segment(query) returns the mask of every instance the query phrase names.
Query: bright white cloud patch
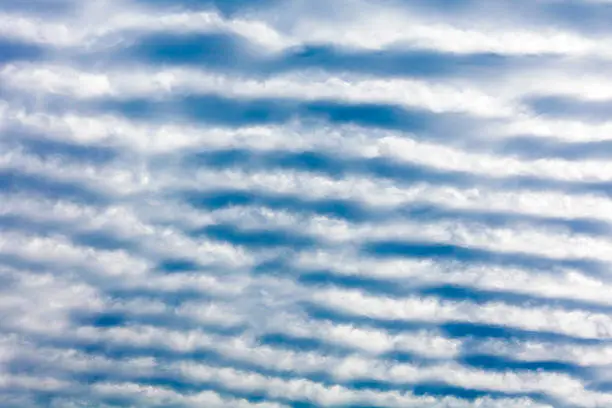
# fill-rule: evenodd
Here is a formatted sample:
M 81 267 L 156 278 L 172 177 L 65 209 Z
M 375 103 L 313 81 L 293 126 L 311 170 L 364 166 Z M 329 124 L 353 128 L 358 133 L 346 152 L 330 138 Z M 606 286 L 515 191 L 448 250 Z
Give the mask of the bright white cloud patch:
M 86 2 L 71 0 L 0 1 L 0 407 L 421 407 L 452 408 L 612 407 L 610 376 L 612 363 L 612 82 L 611 8 L 607 1 L 518 1 L 510 7 L 497 2 L 315 0 L 311 1 L 117 0 Z

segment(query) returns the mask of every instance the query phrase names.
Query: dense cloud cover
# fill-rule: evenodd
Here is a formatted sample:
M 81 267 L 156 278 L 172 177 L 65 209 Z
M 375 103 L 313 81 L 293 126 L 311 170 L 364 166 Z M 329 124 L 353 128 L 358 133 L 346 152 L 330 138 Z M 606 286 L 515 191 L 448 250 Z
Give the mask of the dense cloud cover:
M 612 78 L 612 1 L 597 0 L 387 1 L 343 0 L 248 1 L 244 0 L 0 0 L 0 407 L 54 407 L 422 407 L 455 408 L 612 407 Z

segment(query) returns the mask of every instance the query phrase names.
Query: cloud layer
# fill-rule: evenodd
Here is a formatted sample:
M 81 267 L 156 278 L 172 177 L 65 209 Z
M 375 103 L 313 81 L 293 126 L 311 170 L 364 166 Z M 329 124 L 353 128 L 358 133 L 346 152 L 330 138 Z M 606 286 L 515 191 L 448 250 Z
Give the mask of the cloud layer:
M 612 407 L 612 125 L 607 114 L 612 104 L 612 32 L 606 23 L 612 15 L 612 2 L 571 0 L 502 2 L 316 0 L 312 1 L 116 0 L 81 2 L 68 0 L 0 1 L 0 406 L 5 407 L 496 407 Z

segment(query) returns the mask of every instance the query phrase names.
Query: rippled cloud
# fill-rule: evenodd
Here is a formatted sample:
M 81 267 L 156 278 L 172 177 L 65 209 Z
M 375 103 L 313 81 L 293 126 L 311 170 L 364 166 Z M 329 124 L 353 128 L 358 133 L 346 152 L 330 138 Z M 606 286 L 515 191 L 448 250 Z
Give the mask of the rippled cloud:
M 83 2 L 70 0 L 0 1 L 0 406 L 5 407 L 496 407 L 612 407 L 610 372 L 612 365 L 612 123 L 606 117 L 612 102 L 611 2 L 602 0 L 480 1 L 331 0 L 323 1 L 110 0 Z

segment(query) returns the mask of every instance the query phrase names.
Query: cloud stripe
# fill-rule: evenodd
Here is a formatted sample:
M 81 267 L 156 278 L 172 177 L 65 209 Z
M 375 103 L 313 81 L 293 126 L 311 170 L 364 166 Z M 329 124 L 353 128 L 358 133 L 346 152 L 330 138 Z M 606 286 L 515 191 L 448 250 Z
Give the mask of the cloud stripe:
M 344 34 L 340 36 L 334 32 L 334 25 L 324 19 L 316 19 L 302 7 L 284 9 L 287 22 L 294 22 L 301 13 L 302 19 L 289 30 L 280 30 L 268 21 L 271 9 L 259 13 L 265 18 L 259 21 L 248 18 L 224 18 L 214 11 L 160 13 L 153 10 L 125 10 L 126 2 L 105 1 L 105 9 L 101 5 L 86 7 L 79 14 L 87 18 L 95 29 L 76 28 L 68 22 L 55 21 L 44 24 L 23 15 L 15 14 L 5 14 L 1 16 L 5 23 L 2 34 L 61 47 L 83 46 L 117 36 L 132 34 L 144 31 L 205 32 L 212 30 L 227 31 L 247 36 L 268 50 L 276 51 L 306 43 L 331 42 L 340 46 L 370 49 L 382 49 L 404 44 L 418 48 L 431 48 L 452 53 L 488 52 L 515 55 L 548 53 L 583 57 L 591 55 L 609 58 L 610 50 L 595 38 L 547 27 L 540 31 L 514 27 L 498 29 L 482 26 L 478 29 L 454 28 L 450 22 L 429 23 L 399 7 L 379 8 L 377 18 L 368 22 L 375 35 L 367 36 L 362 33 L 363 19 L 340 22 L 344 19 L 354 17 L 349 15 L 339 15 L 340 21 L 336 21 L 336 28 L 340 23 Z M 100 15 L 109 15 L 111 10 L 120 12 L 101 25 Z M 371 10 L 371 5 L 359 1 L 357 7 Z M 448 42 L 448 37 L 454 37 L 458 41 Z M 503 29 L 514 29 L 511 34 Z

